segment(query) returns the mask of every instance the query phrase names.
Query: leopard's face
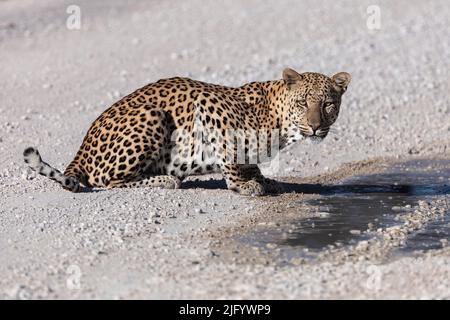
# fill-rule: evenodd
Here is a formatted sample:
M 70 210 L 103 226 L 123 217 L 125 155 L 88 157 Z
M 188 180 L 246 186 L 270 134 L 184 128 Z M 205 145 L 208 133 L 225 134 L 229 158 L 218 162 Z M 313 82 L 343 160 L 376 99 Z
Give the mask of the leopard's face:
M 332 124 L 336 121 L 339 113 L 342 95 L 346 90 L 351 78 L 350 74 L 343 72 L 339 73 L 330 78 L 324 75 L 316 73 L 307 73 L 299 74 L 291 69 L 286 69 L 283 74 L 284 79 L 288 87 L 288 103 L 287 116 L 291 126 L 295 128 L 300 132 L 302 136 L 322 139 L 326 137 Z

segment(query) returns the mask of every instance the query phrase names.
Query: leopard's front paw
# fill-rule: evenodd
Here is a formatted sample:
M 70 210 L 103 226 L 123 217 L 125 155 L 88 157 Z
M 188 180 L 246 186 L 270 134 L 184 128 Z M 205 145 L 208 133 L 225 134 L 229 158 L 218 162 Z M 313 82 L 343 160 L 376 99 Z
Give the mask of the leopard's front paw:
M 251 180 L 244 183 L 238 187 L 234 188 L 233 189 L 239 193 L 239 194 L 247 196 L 261 196 L 265 194 L 265 190 L 263 185 L 257 181 Z

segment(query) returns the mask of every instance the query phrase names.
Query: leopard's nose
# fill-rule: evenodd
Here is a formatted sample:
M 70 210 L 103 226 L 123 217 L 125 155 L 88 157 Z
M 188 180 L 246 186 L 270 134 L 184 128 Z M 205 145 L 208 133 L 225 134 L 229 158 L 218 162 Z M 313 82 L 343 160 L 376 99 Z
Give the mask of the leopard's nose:
M 310 127 L 314 133 L 319 129 L 320 125 L 320 123 L 318 122 L 314 122 L 312 123 L 308 123 Z

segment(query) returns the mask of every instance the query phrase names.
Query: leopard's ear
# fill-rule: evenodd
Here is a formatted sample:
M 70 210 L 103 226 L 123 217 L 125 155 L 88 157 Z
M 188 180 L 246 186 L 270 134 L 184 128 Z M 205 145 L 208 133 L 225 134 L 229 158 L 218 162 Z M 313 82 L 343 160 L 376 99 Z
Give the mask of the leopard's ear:
M 347 87 L 351 80 L 351 76 L 349 73 L 345 72 L 342 72 L 338 73 L 333 76 L 332 77 L 333 84 L 335 88 L 338 92 L 344 93 L 347 89 Z
M 283 72 L 283 78 L 285 82 L 289 88 L 291 87 L 302 79 L 302 75 L 295 71 L 295 70 L 289 68 L 285 68 Z

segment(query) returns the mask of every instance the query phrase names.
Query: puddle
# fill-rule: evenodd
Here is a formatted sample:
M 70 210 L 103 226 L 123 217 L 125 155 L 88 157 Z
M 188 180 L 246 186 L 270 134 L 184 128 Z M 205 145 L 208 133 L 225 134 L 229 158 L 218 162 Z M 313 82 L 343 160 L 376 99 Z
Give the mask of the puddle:
M 431 222 L 426 225 L 424 229 L 417 232 L 408 238 L 406 245 L 398 250 L 398 254 L 408 254 L 412 253 L 416 251 L 425 251 L 435 249 L 440 249 L 443 245 L 441 241 L 443 239 L 447 239 L 450 243 L 450 218 L 448 213 L 445 218 L 436 220 Z
M 273 230 L 257 232 L 247 236 L 241 240 L 254 246 L 265 247 L 268 243 L 276 244 L 281 250 L 282 255 L 288 258 L 299 255 L 306 256 L 332 245 L 344 246 L 364 239 L 369 236 L 363 233 L 370 224 L 373 229 L 389 227 L 400 223 L 395 218 L 401 213 L 398 207 L 413 206 L 420 200 L 426 200 L 437 196 L 450 195 L 450 160 L 421 160 L 396 164 L 380 174 L 356 176 L 345 180 L 339 184 L 331 186 L 315 187 L 317 192 L 323 196 L 318 199 L 304 202 L 312 207 L 313 211 L 320 212 L 320 217 L 290 221 L 286 226 L 281 226 Z M 423 229 L 409 237 L 406 245 L 399 251 L 406 253 L 418 250 L 428 250 L 442 247 L 441 239 L 450 239 L 450 213 L 443 218 L 427 224 Z

